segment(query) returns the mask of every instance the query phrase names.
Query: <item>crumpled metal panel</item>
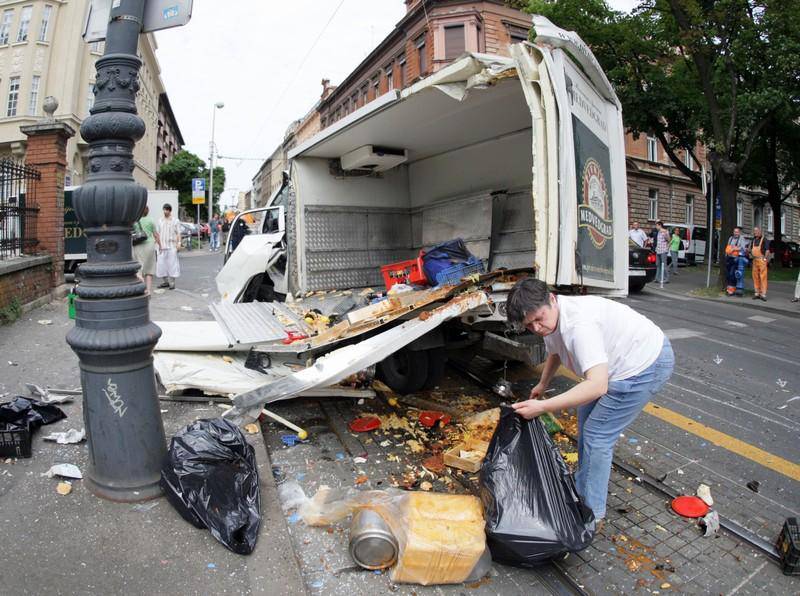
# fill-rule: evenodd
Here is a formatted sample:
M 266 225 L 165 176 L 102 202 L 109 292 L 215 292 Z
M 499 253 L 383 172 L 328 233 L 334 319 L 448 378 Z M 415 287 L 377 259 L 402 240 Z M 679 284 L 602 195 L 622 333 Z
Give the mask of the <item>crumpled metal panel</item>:
M 283 339 L 287 337 L 287 327 L 298 327 L 305 332 L 307 326 L 292 312 L 283 305 L 279 303 L 252 302 L 248 303 L 232 303 L 220 302 L 209 307 L 213 315 L 233 344 L 249 344 L 264 343 Z M 288 326 L 285 321 L 289 322 Z
M 355 373 L 384 359 L 437 327 L 444 322 L 489 302 L 488 297 L 482 290 L 457 296 L 442 306 L 429 312 L 426 318 L 418 317 L 356 343 L 347 345 L 331 352 L 316 361 L 314 365 L 256 389 L 240 394 L 233 399 L 234 407 L 223 415 L 240 424 L 248 417 L 257 416 L 264 404 L 292 398 L 309 389 L 336 383 Z

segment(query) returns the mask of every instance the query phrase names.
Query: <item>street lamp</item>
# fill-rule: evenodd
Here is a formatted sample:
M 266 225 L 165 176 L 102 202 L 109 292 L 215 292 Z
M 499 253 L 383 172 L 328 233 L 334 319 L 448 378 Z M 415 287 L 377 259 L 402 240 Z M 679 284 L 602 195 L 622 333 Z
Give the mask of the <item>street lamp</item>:
M 216 110 L 224 107 L 224 102 L 218 102 L 214 104 L 212 112 L 212 130 L 210 146 L 210 162 L 209 187 L 208 221 L 211 221 L 213 214 L 213 187 L 214 165 L 214 160 L 215 144 L 214 140 L 215 132 L 215 120 Z
M 83 399 L 83 411 L 88 440 L 89 468 L 86 478 L 88 488 L 99 497 L 127 502 L 149 499 L 160 495 L 160 471 L 166 447 L 153 366 L 152 351 L 162 332 L 149 318 L 149 305 L 144 283 L 136 277 L 139 266 L 132 255 L 131 226 L 141 215 L 147 203 L 147 190 L 134 181 L 134 144 L 145 135 L 145 124 L 138 115 L 135 100 L 140 87 L 138 75 L 142 62 L 136 55 L 146 0 L 112 1 L 104 55 L 96 63 L 95 100 L 89 116 L 81 125 L 81 135 L 89 144 L 89 172 L 84 184 L 74 192 L 73 207 L 87 238 L 87 262 L 79 268 L 80 283 L 77 290 L 75 327 L 67 333 L 67 342 L 79 358 Z

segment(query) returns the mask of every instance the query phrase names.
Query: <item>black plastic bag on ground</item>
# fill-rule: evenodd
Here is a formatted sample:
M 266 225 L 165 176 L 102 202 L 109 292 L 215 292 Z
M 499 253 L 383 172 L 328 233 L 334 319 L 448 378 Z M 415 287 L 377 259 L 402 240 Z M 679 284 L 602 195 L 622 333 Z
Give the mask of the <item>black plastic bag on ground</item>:
M 0 404 L 0 423 L 4 423 L 32 431 L 40 427 L 66 418 L 66 414 L 57 406 L 18 396 L 11 401 Z
M 516 566 L 531 566 L 564 554 L 585 549 L 592 541 L 595 530 L 594 516 L 590 509 L 582 503 L 576 491 L 574 481 L 561 455 L 538 418 L 528 421 L 519 416 L 510 407 L 503 407 L 498 425 L 480 472 L 481 495 L 486 523 L 487 542 L 495 561 Z
M 261 520 L 259 480 L 254 451 L 238 427 L 226 420 L 219 418 L 210 420 L 198 420 L 179 431 L 172 439 L 161 473 L 161 485 L 168 500 L 184 518 L 198 528 L 208 528 L 216 539 L 232 551 L 239 554 L 249 554 L 254 550 Z

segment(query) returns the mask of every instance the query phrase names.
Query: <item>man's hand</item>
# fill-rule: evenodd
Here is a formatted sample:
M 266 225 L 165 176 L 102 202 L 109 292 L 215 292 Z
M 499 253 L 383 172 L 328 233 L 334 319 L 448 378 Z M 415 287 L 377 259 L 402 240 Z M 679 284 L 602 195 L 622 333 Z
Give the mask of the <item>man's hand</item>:
M 540 383 L 533 387 L 530 393 L 529 399 L 533 400 L 536 399 L 542 399 L 544 396 L 547 389 L 547 385 L 540 382 Z
M 516 413 L 529 420 L 538 416 L 546 412 L 545 404 L 542 400 L 534 399 L 515 403 L 512 406 Z

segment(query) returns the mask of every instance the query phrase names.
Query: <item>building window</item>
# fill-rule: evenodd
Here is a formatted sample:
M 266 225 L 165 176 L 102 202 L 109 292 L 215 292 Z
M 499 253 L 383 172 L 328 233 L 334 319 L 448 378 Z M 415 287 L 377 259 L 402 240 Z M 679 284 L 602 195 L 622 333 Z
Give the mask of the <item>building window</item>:
M 770 233 L 774 233 L 774 215 L 771 206 L 765 206 L 766 218 L 767 222 L 766 223 L 766 231 Z
M 649 204 L 648 219 L 654 221 L 658 219 L 658 190 L 651 188 L 649 191 Z
M 694 170 L 694 161 L 688 148 L 684 150 L 684 164 L 688 169 L 693 170 Z
M 38 40 L 43 42 L 47 40 L 48 29 L 53 7 L 50 5 L 45 5 L 43 9 L 42 17 Z
M 9 81 L 9 87 L 7 107 L 7 117 L 16 117 L 20 84 L 20 77 L 12 77 Z
M 352 97 L 352 98 L 351 102 L 353 107 L 353 111 L 354 111 L 359 107 L 358 103 L 359 95 L 357 91 Z
M 786 222 L 786 209 L 785 207 L 781 209 L 780 224 L 779 234 L 783 234 L 787 231 Z
M 652 135 L 647 135 L 647 157 L 648 161 L 653 162 L 658 162 L 658 148 L 657 141 L 656 137 Z
M 377 98 L 380 94 L 380 75 L 378 75 L 373 79 L 372 83 L 374 98 Z
M 38 97 L 39 93 L 40 81 L 41 77 L 37 75 L 32 76 L 31 86 L 29 99 L 28 114 L 34 117 L 37 113 L 38 107 Z
M 361 91 L 362 101 L 362 105 L 366 105 L 368 103 L 369 99 L 368 94 L 369 88 L 367 84 L 366 84 L 362 87 Z
M 19 27 L 16 42 L 23 42 L 27 41 L 28 37 L 28 32 L 31 18 L 32 10 L 32 6 L 26 6 L 22 8 L 21 13 Z
M 394 87 L 393 74 L 393 67 L 391 63 L 386 66 L 384 70 L 387 81 L 387 89 L 391 91 Z
M 94 104 L 95 99 L 94 88 L 94 83 L 88 83 L 88 90 L 86 98 L 87 106 L 87 113 L 91 113 L 90 112 Z
M 462 55 L 465 51 L 465 28 L 463 24 L 462 24 L 445 27 L 445 60 L 453 60 Z
M 96 41 L 90 43 L 90 51 L 93 53 L 98 54 L 102 54 L 104 49 L 104 45 L 103 47 L 104 42 L 102 41 Z
M 529 31 L 525 28 L 509 24 L 507 24 L 506 27 L 510 39 L 510 43 L 520 43 L 529 40 Z
M 425 33 L 417 39 L 416 43 L 418 59 L 419 72 L 421 78 L 427 70 L 427 59 L 426 52 Z
M 743 202 L 740 198 L 736 203 L 736 225 L 740 227 L 743 225 Z
M 405 54 L 399 58 L 398 62 L 399 78 L 399 83 L 398 87 L 401 89 L 404 88 L 406 81 L 406 61 Z
M 688 226 L 693 224 L 693 214 L 694 216 L 693 207 L 693 195 L 687 193 L 686 197 L 685 216 L 685 222 Z
M 4 11 L 2 17 L 2 22 L 0 22 L 0 45 L 5 45 L 9 43 L 10 28 L 13 20 L 13 16 L 14 10 L 10 9 Z

